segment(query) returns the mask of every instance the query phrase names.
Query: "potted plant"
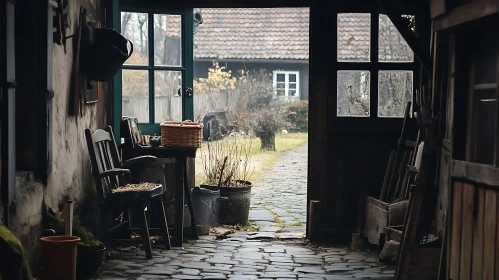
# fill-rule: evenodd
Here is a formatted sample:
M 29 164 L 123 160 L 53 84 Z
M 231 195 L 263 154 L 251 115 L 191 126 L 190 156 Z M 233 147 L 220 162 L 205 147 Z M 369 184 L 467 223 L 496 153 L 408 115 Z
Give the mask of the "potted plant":
M 205 179 L 205 183 L 201 187 L 213 190 L 220 190 L 220 196 L 228 199 L 220 200 L 220 204 L 218 212 L 218 219 L 219 223 L 229 225 L 246 225 L 248 221 L 251 199 L 251 192 L 252 184 L 249 180 L 253 172 L 250 168 L 250 161 L 251 141 L 238 141 L 238 137 L 226 137 L 221 140 L 208 142 L 206 151 L 202 156 L 202 162 Z
M 77 279 L 87 279 L 97 272 L 104 260 L 105 248 L 104 244 L 94 236 L 95 235 L 82 225 L 76 215 L 73 222 L 73 235 L 81 238 L 77 245 Z M 58 215 L 50 210 L 45 211 L 44 224 L 44 229 L 53 229 L 56 235 L 64 235 L 65 226 L 64 225 L 64 220 Z
M 76 225 L 73 229 L 75 235 L 81 238 L 81 240 L 78 244 L 77 257 L 77 273 L 78 279 L 87 279 L 95 274 L 102 264 L 104 260 L 105 252 L 106 248 L 103 243 L 94 236 L 92 232 L 80 225 Z

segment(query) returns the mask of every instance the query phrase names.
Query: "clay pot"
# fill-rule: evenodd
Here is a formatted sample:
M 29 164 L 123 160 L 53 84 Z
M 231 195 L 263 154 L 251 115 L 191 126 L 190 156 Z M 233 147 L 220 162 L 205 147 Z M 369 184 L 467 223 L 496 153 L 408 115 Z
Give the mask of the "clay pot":
M 50 236 L 41 238 L 42 246 L 43 268 L 44 280 L 75 280 L 76 278 L 77 243 L 80 241 L 80 238 L 75 236 Z

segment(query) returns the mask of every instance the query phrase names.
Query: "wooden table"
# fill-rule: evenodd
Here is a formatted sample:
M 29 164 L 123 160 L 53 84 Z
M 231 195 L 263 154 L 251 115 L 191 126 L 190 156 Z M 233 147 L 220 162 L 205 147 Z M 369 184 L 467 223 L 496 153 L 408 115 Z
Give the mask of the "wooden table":
M 175 158 L 176 173 L 175 196 L 175 223 L 174 234 L 172 242 L 172 247 L 182 247 L 183 243 L 183 228 L 185 199 L 186 197 L 191 217 L 191 228 L 195 238 L 198 239 L 198 238 L 191 200 L 190 191 L 187 182 L 187 158 L 195 158 L 197 149 L 191 148 L 176 148 L 160 146 L 156 148 L 149 146 L 143 146 L 135 145 L 131 148 L 128 144 L 121 145 L 122 155 L 122 161 L 139 156 L 150 155 L 159 158 Z

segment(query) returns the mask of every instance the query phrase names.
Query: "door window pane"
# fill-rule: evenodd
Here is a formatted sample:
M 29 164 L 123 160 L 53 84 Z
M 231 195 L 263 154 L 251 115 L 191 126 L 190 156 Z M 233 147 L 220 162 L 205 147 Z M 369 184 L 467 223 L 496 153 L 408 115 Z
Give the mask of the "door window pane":
M 379 45 L 378 57 L 380 62 L 414 62 L 414 54 L 412 50 L 406 42 L 395 26 L 387 15 L 379 15 L 379 38 L 378 47 Z
M 124 64 L 148 65 L 148 13 L 121 12 L 121 32 L 123 36 L 131 41 L 133 45 L 133 54 Z
M 154 64 L 159 65 L 178 66 L 182 65 L 181 38 L 181 16 L 177 15 L 155 14 L 154 17 Z
M 178 71 L 155 71 L 154 75 L 155 83 L 154 93 L 155 103 L 155 123 L 160 123 L 166 121 L 182 121 L 182 98 L 179 94 L 182 94 L 182 72 Z
M 370 71 L 338 71 L 337 76 L 337 116 L 364 117 L 370 116 Z
M 403 117 L 405 108 L 408 102 L 413 102 L 413 71 L 379 71 L 378 92 L 378 117 Z
M 148 74 L 148 70 L 122 70 L 122 111 L 124 116 L 130 116 L 137 117 L 140 123 L 145 123 L 149 122 L 149 101 L 148 88 L 149 90 Z
M 338 47 L 337 59 L 341 62 L 370 62 L 370 35 L 371 23 L 370 25 L 371 15 L 366 13 L 343 13 L 337 15 Z

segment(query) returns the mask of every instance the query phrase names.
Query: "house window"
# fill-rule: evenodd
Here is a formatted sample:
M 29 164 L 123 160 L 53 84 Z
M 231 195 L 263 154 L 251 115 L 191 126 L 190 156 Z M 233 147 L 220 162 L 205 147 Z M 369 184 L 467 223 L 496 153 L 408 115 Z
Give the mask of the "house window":
M 275 95 L 280 96 L 299 97 L 299 72 L 293 71 L 274 71 L 273 76 L 273 82 L 275 91 Z
M 413 82 L 414 54 L 388 16 L 374 13 L 339 13 L 337 17 L 337 64 L 339 69 L 336 75 L 337 83 L 337 117 L 391 117 L 399 118 L 403 117 L 406 104 L 413 101 Z M 377 40 L 371 38 L 373 30 L 377 30 Z M 376 108 L 376 112 L 370 112 Z
M 182 16 L 178 15 L 130 12 L 121 12 L 121 33 L 132 41 L 134 50 L 132 55 L 122 67 L 122 115 L 137 117 L 140 123 L 155 124 L 165 121 L 182 121 L 182 100 L 181 93 L 185 69 L 182 59 L 182 46 L 181 42 L 182 30 Z

